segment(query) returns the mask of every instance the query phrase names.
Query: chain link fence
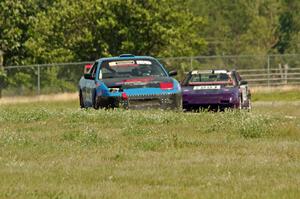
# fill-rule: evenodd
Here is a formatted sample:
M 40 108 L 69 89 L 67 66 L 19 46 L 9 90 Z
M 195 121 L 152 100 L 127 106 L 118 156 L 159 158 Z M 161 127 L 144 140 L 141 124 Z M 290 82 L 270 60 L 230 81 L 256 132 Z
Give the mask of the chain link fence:
M 6 84 L 2 92 L 2 96 L 16 96 L 48 94 L 70 92 L 75 92 L 77 88 L 78 82 L 80 78 L 83 74 L 84 65 L 92 62 L 79 62 L 77 63 L 68 63 L 32 65 L 20 66 L 8 66 L 3 68 L 6 72 L 7 79 Z
M 201 70 L 210 69 L 225 69 L 230 70 L 234 69 L 238 70 L 243 78 L 248 81 L 251 86 L 270 86 L 293 85 L 300 85 L 300 54 L 286 54 L 282 55 L 268 55 L 264 56 L 260 55 L 250 55 L 216 56 L 208 56 L 186 57 L 180 57 L 168 58 L 160 59 L 161 62 L 169 68 L 178 70 L 181 78 L 184 77 L 185 73 L 191 70 L 197 69 Z
M 177 70 L 179 73 L 177 79 L 182 80 L 185 74 L 191 70 L 198 69 L 234 69 L 238 70 L 243 78 L 248 81 L 251 86 L 263 86 L 300 85 L 300 54 L 287 54 L 283 55 L 268 55 L 264 56 L 256 55 L 222 56 L 207 56 L 185 57 L 159 58 L 160 62 L 164 64 L 168 70 Z M 2 96 L 17 96 L 34 95 L 58 93 L 69 92 L 76 92 L 79 78 L 83 75 L 84 65 L 92 63 L 90 60 L 86 62 L 68 63 L 61 63 L 20 66 L 8 66 L 4 67 L 7 78 L 6 79 L 5 84 L 1 85 L 2 91 Z

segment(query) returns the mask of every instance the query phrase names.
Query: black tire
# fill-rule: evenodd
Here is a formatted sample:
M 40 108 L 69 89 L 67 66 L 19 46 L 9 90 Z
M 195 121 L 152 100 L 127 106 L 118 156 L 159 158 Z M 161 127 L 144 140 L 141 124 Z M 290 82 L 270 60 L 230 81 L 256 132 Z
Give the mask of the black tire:
M 241 95 L 239 98 L 239 106 L 237 108 L 238 110 L 242 110 L 243 106 L 242 99 Z
M 80 108 L 85 108 L 84 102 L 83 99 L 82 92 L 80 89 L 79 94 L 79 100 Z
M 248 105 L 247 110 L 250 111 L 252 110 L 252 106 L 251 99 L 248 100 Z
M 96 92 L 95 90 L 93 96 L 93 100 L 92 104 L 94 109 L 99 109 L 99 107 L 100 107 L 98 102 L 96 98 Z

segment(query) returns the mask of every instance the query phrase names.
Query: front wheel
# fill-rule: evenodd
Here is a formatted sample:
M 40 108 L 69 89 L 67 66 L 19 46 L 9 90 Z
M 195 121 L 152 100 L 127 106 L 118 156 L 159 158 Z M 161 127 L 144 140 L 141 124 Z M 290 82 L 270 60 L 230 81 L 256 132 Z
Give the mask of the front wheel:
M 100 105 L 99 107 L 99 103 L 96 96 L 96 91 L 94 91 L 93 96 L 93 98 L 92 105 L 94 109 L 99 109 Z

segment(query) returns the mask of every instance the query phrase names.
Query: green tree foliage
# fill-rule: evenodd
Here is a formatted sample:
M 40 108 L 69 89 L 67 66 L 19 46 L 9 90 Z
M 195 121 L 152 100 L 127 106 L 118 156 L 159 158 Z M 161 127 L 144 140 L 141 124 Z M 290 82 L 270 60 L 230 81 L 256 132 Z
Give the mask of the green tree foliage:
M 76 1 L 60 0 L 55 1 L 51 0 L 40 1 L 36 0 L 3 0 L 0 4 L 0 38 L 1 44 L 0 48 L 5 52 L 4 65 L 35 64 L 93 60 L 105 56 L 113 56 L 125 53 L 130 53 L 140 55 L 165 56 L 187 56 L 200 54 L 204 51 L 206 43 L 198 34 L 203 24 L 202 18 L 193 15 L 184 1 L 180 0 L 164 0 L 160 1 L 150 0 L 145 1 L 137 0 L 80 0 Z M 43 80 L 41 84 L 63 87 L 64 81 L 55 81 L 53 77 L 60 78 L 59 76 L 79 76 L 66 73 L 70 71 L 46 69 L 42 71 Z M 8 73 L 11 83 L 16 82 L 26 85 L 30 82 L 36 82 L 36 75 L 27 76 L 24 74 L 32 74 L 32 70 L 16 71 Z M 15 78 L 23 78 L 22 83 Z M 74 70 L 73 74 L 82 72 Z
M 260 54 L 264 55 L 270 52 L 277 52 L 277 50 L 273 50 L 277 45 L 280 40 L 282 33 L 280 30 L 280 20 L 284 12 L 283 2 L 276 0 L 267 0 L 263 1 L 257 0 L 216 0 L 206 1 L 190 0 L 189 5 L 195 9 L 193 9 L 194 13 L 205 18 L 207 23 L 202 36 L 207 39 L 210 48 L 207 54 Z
M 4 52 L 4 66 L 11 65 L 34 64 L 65 62 L 72 62 L 94 60 L 100 57 L 113 56 L 125 53 L 162 57 L 234 54 L 256 54 L 265 55 L 269 53 L 300 53 L 300 0 L 185 0 L 79 0 L 75 1 L 63 0 L 0 0 L 0 51 Z M 75 77 L 82 71 L 59 69 L 42 70 L 43 80 L 42 85 L 53 85 L 70 88 L 70 85 L 62 85 L 64 81 L 56 81 L 54 77 L 64 76 Z M 19 71 L 15 70 L 6 73 L 1 72 L 2 86 L 8 83 L 19 82 L 15 77 L 24 78 L 23 84 L 36 81 L 36 74 L 32 74 L 32 69 Z M 184 63 L 172 67 L 184 69 L 188 66 Z M 254 60 L 253 65 L 262 66 Z
M 45 12 L 39 13 L 33 26 L 30 32 L 32 37 L 25 44 L 34 58 L 33 62 L 58 62 L 76 60 L 93 60 L 99 57 L 117 55 L 124 53 L 130 53 L 139 55 L 170 56 L 196 55 L 202 53 L 205 45 L 204 40 L 196 34 L 202 28 L 202 18 L 194 16 L 188 12 L 188 8 L 184 4 L 179 4 L 179 0 L 164 0 L 159 2 L 155 1 L 121 0 L 114 0 L 110 1 L 102 0 L 84 0 L 73 2 L 65 0 L 59 0 Z
M 300 2 L 297 0 L 283 0 L 283 7 L 284 11 L 280 17 L 280 30 L 279 28 L 280 36 L 280 40 L 277 45 L 276 47 L 280 53 L 299 53 L 300 51 Z
M 80 0 L 76 1 L 58 0 L 28 0 L 24 1 L 18 0 L 1 0 L 0 5 L 0 50 L 5 52 L 4 65 L 94 60 L 99 57 L 117 55 L 122 53 L 145 54 L 162 57 L 175 56 L 187 56 L 205 54 L 209 55 L 216 54 L 241 54 L 298 52 L 300 24 L 300 2 L 296 0 L 209 0 L 191 0 L 187 1 L 179 0 L 98 0 Z
M 26 59 L 31 55 L 27 53 L 27 49 L 25 46 L 26 41 L 32 36 L 29 33 L 31 26 L 34 21 L 37 12 L 41 12 L 47 8 L 48 4 L 46 0 L 42 3 L 38 0 L 25 0 L 27 1 L 19 0 L 1 0 L 0 3 L 0 48 L 4 53 L 4 65 L 16 65 L 27 64 Z

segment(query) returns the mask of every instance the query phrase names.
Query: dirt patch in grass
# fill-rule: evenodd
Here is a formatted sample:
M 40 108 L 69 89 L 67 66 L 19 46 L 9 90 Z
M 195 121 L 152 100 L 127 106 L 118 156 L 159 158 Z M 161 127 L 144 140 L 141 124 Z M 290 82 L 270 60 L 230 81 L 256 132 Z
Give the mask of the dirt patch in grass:
M 0 104 L 7 104 L 26 103 L 39 102 L 52 101 L 50 102 L 57 101 L 67 101 L 74 100 L 78 98 L 78 93 L 63 93 L 61 94 L 56 94 L 46 95 L 34 96 L 24 97 L 26 96 L 18 97 L 4 97 L 1 99 L 0 100 Z

